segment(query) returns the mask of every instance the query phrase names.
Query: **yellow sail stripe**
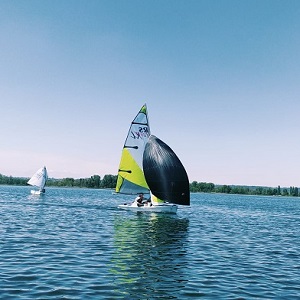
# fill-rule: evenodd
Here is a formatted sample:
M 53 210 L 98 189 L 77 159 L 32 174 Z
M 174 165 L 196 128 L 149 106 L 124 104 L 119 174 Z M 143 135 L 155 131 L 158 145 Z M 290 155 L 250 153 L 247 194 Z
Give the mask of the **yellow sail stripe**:
M 121 162 L 120 163 L 119 170 L 119 174 L 116 187 L 116 192 L 119 192 L 122 186 L 123 180 L 125 179 L 139 186 L 143 187 L 147 189 L 149 187 L 148 186 L 145 180 L 144 174 L 142 170 L 138 165 L 130 153 L 130 151 L 126 148 L 124 148 L 122 152 Z
M 164 203 L 164 201 L 160 199 L 151 193 L 151 203 L 154 205 L 158 205 L 162 203 Z

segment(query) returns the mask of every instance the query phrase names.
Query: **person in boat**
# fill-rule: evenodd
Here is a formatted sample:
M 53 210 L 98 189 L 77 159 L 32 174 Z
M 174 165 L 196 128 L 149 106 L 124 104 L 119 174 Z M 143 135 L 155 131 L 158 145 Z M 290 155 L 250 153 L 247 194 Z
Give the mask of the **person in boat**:
M 144 195 L 145 194 L 141 193 L 135 198 L 134 202 L 137 203 L 137 206 L 143 206 L 144 196 Z

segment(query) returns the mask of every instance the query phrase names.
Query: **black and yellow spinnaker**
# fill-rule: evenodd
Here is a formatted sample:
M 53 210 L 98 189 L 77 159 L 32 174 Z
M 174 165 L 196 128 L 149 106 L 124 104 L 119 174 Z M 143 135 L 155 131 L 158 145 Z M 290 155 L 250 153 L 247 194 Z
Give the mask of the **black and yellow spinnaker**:
M 189 180 L 185 169 L 180 160 L 169 146 L 152 134 L 149 138 L 144 151 L 143 160 L 143 169 L 147 183 L 152 193 L 156 198 L 172 203 L 182 205 L 190 205 L 190 201 Z M 158 200 L 157 202 L 162 202 Z

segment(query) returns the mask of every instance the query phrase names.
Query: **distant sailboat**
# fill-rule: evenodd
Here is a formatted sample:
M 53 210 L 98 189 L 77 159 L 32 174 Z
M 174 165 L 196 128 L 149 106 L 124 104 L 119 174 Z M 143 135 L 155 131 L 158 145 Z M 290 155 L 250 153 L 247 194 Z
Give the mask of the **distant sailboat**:
M 31 190 L 31 194 L 39 195 L 45 193 L 45 185 L 47 181 L 48 177 L 47 170 L 45 166 L 41 168 L 31 177 L 31 179 L 26 183 L 37 188 L 37 190 Z
M 162 141 L 150 133 L 150 129 L 149 125 L 146 105 L 144 105 L 132 122 L 123 148 L 116 187 L 116 193 L 136 194 L 145 193 L 150 193 L 150 200 L 141 205 L 135 201 L 129 204 L 123 204 L 117 207 L 129 210 L 155 212 L 176 213 L 177 209 L 177 204 L 182 205 L 190 205 L 190 197 L 188 176 L 181 162 L 171 148 Z

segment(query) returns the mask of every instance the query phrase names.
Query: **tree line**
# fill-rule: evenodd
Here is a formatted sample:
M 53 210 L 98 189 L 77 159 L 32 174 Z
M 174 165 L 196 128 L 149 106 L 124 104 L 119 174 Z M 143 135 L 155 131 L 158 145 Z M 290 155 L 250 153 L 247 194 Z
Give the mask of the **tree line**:
M 275 188 L 270 187 L 252 186 L 246 186 L 224 185 L 216 185 L 212 183 L 201 182 L 193 181 L 190 185 L 190 191 L 193 192 L 217 193 L 236 194 L 255 195 L 280 196 L 293 196 L 297 197 L 300 196 L 299 192 L 298 187 L 291 186 L 288 188 L 282 188 L 279 186 Z
M 190 191 L 193 192 L 215 193 L 238 194 L 252 195 L 285 196 L 293 196 L 297 197 L 300 196 L 300 193 L 297 187 L 290 186 L 289 188 L 282 188 L 279 186 L 275 188 L 269 187 L 245 186 L 223 185 L 216 185 L 212 183 L 202 182 L 193 181 L 190 185 Z M 81 178 L 77 179 L 71 178 L 63 178 L 61 179 L 49 178 L 47 182 L 47 186 L 60 187 L 69 187 L 90 188 L 94 188 L 98 189 L 107 188 L 114 189 L 116 185 L 117 179 L 117 175 L 107 174 L 102 178 L 98 175 L 94 175 L 89 178 Z M 26 186 L 29 178 L 7 176 L 0 174 L 0 185 L 13 185 Z
M 97 189 L 106 188 L 115 188 L 117 180 L 117 175 L 106 175 L 102 178 L 98 175 L 94 175 L 89 178 L 79 178 L 81 179 L 67 178 L 57 179 L 53 178 L 49 178 L 47 182 L 46 186 L 63 187 L 69 187 L 92 188 L 99 188 Z M 13 185 L 26 186 L 29 178 L 7 176 L 0 174 L 0 185 Z

